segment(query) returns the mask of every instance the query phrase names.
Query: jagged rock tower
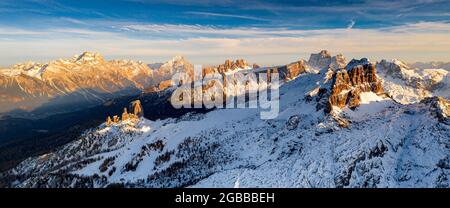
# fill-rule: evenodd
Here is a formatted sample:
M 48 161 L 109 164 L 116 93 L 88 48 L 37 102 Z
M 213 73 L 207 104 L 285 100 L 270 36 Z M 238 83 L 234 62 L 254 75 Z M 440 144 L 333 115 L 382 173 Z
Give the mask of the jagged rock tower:
M 144 113 L 140 100 L 136 100 L 130 103 L 130 112 L 138 117 L 143 117 L 144 115 Z
M 377 79 L 375 65 L 369 62 L 367 59 L 364 58 L 360 60 L 353 60 L 347 65 L 346 69 L 340 69 L 334 74 L 334 78 L 330 97 L 329 95 L 328 106 L 326 111 L 330 112 L 333 105 L 341 108 L 347 105 L 351 108 L 356 108 L 360 103 L 360 94 L 363 92 L 373 92 L 377 94 L 383 94 L 383 89 L 380 80 Z
M 128 120 L 129 119 L 129 115 L 127 111 L 127 108 L 124 108 L 122 115 L 122 121 Z
M 111 117 L 109 115 L 106 120 L 106 125 L 109 126 L 111 125 L 112 121 Z

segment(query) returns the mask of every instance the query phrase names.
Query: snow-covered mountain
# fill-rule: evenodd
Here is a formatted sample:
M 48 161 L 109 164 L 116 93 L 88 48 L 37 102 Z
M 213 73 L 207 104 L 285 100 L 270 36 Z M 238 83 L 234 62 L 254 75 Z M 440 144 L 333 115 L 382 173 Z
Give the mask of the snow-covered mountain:
M 17 64 L 10 68 L 0 70 L 0 113 L 9 111 L 14 109 L 31 110 L 44 105 L 69 104 L 84 106 L 83 104 L 88 103 L 96 105 L 110 98 L 139 93 L 153 86 L 157 86 L 160 82 L 165 80 L 178 70 L 189 70 L 193 67 L 189 62 L 182 57 L 175 57 L 171 60 L 163 64 L 158 68 L 152 69 L 146 64 L 140 61 L 122 60 L 114 60 L 106 61 L 100 54 L 91 52 L 85 52 L 80 55 L 76 55 L 70 59 L 61 59 L 44 64 L 30 62 L 23 64 Z
M 10 171 L 3 173 L 3 180 L 13 187 L 103 187 L 114 186 L 137 187 L 235 187 L 237 183 L 239 187 L 450 187 L 450 102 L 444 98 L 421 96 L 417 103 L 399 102 L 394 93 L 402 93 L 390 86 L 394 84 L 404 87 L 418 88 L 419 84 L 409 86 L 408 71 L 404 75 L 399 63 L 373 63 L 366 59 L 354 60 L 347 63 L 342 55 L 332 57 L 326 50 L 312 55 L 309 61 L 301 60 L 282 67 L 253 69 L 278 71 L 284 68 L 287 75 L 280 89 L 280 114 L 275 120 L 260 120 L 260 109 L 216 109 L 204 114 L 189 113 L 181 117 L 153 121 L 142 118 L 134 118 L 114 123 L 106 123 L 85 132 L 78 140 L 68 144 L 51 153 L 27 159 Z M 448 90 L 448 86 L 439 86 L 443 90 Z
M 413 68 L 422 69 L 441 69 L 450 70 L 450 62 L 416 62 L 409 65 Z
M 393 60 L 391 61 L 383 60 L 377 64 L 377 70 L 379 75 L 383 80 L 383 86 L 390 96 L 396 101 L 404 104 L 409 103 L 415 103 L 427 97 L 438 96 L 442 96 L 449 100 L 450 92 L 450 72 L 444 69 L 415 69 L 410 67 L 405 63 L 399 60 Z

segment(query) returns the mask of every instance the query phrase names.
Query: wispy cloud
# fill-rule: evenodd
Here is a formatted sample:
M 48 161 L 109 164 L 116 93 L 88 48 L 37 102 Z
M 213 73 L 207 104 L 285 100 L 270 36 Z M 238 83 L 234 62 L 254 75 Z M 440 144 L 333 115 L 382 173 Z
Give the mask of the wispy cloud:
M 8 27 L 0 27 L 0 36 L 38 36 L 50 34 L 46 31 L 44 31 L 30 30 L 18 28 Z
M 350 20 L 350 22 L 347 26 L 347 30 L 349 30 L 353 28 L 356 22 L 354 20 Z
M 147 36 L 130 37 L 126 31 L 106 32 L 93 30 L 68 28 L 50 29 L 43 31 L 37 31 L 0 27 L 0 36 L 7 35 L 0 40 L 0 63 L 4 64 L 19 61 L 31 54 L 39 54 L 38 61 L 44 56 L 50 59 L 63 56 L 69 56 L 87 50 L 97 51 L 108 57 L 115 57 L 139 59 L 148 62 L 163 61 L 175 54 L 183 54 L 195 63 L 202 64 L 213 64 L 222 62 L 226 58 L 243 57 L 251 61 L 266 65 L 287 63 L 300 57 L 307 58 L 308 53 L 326 49 L 336 52 L 341 52 L 351 57 L 367 56 L 371 58 L 399 58 L 408 61 L 417 61 L 438 60 L 449 61 L 450 47 L 450 23 L 422 22 L 421 23 L 377 29 L 368 29 L 354 28 L 348 31 L 346 28 L 338 29 L 308 30 L 283 30 L 277 31 L 272 28 L 219 28 L 194 25 L 142 25 L 134 28 L 136 33 L 147 30 L 153 31 L 174 32 L 181 30 L 192 32 L 205 31 L 216 34 L 229 33 L 248 33 L 257 35 L 234 37 L 215 37 L 205 36 L 176 39 L 155 39 Z M 40 37 L 39 41 L 28 39 L 16 38 L 16 34 L 25 35 L 31 37 Z
M 259 17 L 250 16 L 242 15 L 229 14 L 221 13 L 203 12 L 191 11 L 187 12 L 184 13 L 189 14 L 204 16 L 209 17 L 219 17 L 234 18 L 251 20 L 262 21 L 270 21 L 270 19 L 263 18 Z
M 61 19 L 60 17 L 60 20 L 68 22 L 73 24 L 84 25 L 88 25 L 88 23 L 84 21 L 78 19 L 66 17 L 62 17 Z

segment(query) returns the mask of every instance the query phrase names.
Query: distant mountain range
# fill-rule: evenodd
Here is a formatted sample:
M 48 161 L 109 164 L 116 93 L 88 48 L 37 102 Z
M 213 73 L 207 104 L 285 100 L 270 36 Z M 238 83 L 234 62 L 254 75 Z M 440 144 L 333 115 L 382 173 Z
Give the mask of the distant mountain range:
M 72 59 L 62 59 L 43 64 L 30 62 L 23 64 L 18 64 L 9 69 L 0 69 L 0 113 L 3 113 L 15 110 L 17 115 L 20 111 L 51 114 L 59 111 L 64 112 L 70 110 L 72 111 L 100 104 L 109 99 L 126 95 L 138 94 L 151 87 L 158 87 L 159 83 L 165 80 L 170 79 L 173 74 L 180 70 L 192 70 L 193 66 L 182 57 L 178 56 L 167 62 L 159 65 L 148 65 L 138 61 L 122 60 L 116 60 L 106 61 L 99 53 L 84 52 L 83 54 L 74 56 Z M 150 66 L 159 66 L 156 69 L 150 68 Z
M 41 155 L 29 158 L 2 174 L 2 185 L 10 187 L 235 187 L 237 183 L 241 187 L 449 187 L 450 165 L 450 131 L 449 72 L 444 69 L 416 69 L 398 60 L 383 60 L 379 62 L 372 62 L 366 58 L 348 60 L 341 54 L 333 56 L 326 50 L 310 56 L 309 60 L 298 60 L 282 66 L 272 67 L 249 66 L 243 61 L 226 61 L 223 65 L 203 70 L 204 74 L 216 71 L 233 76 L 237 71 L 279 73 L 281 77 L 280 98 L 280 114 L 273 120 L 264 120 L 259 117 L 260 109 L 217 109 L 201 112 L 188 112 L 164 119 L 143 118 L 104 123 L 89 129 L 73 141 Z M 158 103 L 167 99 L 173 89 L 169 87 L 147 94 L 161 96 Z M 154 102 L 154 98 L 140 97 L 144 109 Z M 246 85 L 252 88 L 254 80 L 249 80 Z M 157 105 L 148 109 L 156 109 Z
M 441 69 L 450 70 L 450 62 L 415 62 L 408 65 L 412 68 L 423 69 Z
M 78 110 L 100 104 L 112 98 L 129 95 L 162 90 L 171 85 L 170 79 L 175 72 L 183 71 L 192 74 L 193 65 L 182 56 L 176 56 L 172 59 L 164 63 L 146 64 L 140 61 L 122 60 L 114 60 L 106 61 L 99 53 L 85 52 L 80 55 L 76 55 L 69 59 L 61 59 L 44 64 L 29 62 L 15 65 L 6 69 L 0 69 L 0 113 L 18 116 L 25 115 L 46 116 L 56 113 Z M 250 65 L 244 60 L 240 59 L 235 61 L 227 60 L 222 64 L 215 67 L 207 67 L 203 68 L 203 73 L 224 73 L 238 68 L 243 69 L 259 68 L 257 64 Z M 415 63 L 409 66 L 398 60 L 402 69 L 450 69 L 450 63 L 439 62 Z M 310 63 L 314 68 L 322 63 Z M 314 56 L 310 62 L 318 62 Z M 342 58 L 337 55 L 337 59 Z M 338 63 L 342 65 L 346 63 Z

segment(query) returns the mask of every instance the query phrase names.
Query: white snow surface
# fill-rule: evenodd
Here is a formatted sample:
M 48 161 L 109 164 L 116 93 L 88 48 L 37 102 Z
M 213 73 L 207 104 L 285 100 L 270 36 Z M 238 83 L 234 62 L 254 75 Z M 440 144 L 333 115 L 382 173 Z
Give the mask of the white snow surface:
M 403 104 L 416 103 L 427 97 L 440 96 L 449 99 L 450 97 L 450 73 L 444 69 L 413 69 L 403 62 L 395 59 L 390 61 L 383 60 L 377 64 L 377 73 L 382 80 L 382 84 L 385 91 L 396 101 Z
M 315 96 L 314 90 L 325 80 L 324 73 L 316 74 L 305 74 L 283 85 L 280 90 L 280 115 L 274 120 L 260 120 L 259 109 L 217 109 L 205 114 L 188 114 L 178 119 L 125 121 L 108 127 L 104 124 L 87 132 L 78 140 L 66 145 L 53 153 L 27 159 L 10 172 L 19 175 L 25 175 L 25 179 L 16 181 L 15 187 L 105 187 L 112 184 L 119 184 L 129 187 L 449 187 L 450 127 L 445 123 L 439 121 L 429 105 L 421 103 L 403 105 L 386 98 L 382 98 L 372 93 L 361 93 L 362 105 L 355 110 L 345 108 L 328 115 L 316 110 L 316 102 L 305 100 L 305 95 Z M 332 117 L 337 116 L 352 122 L 348 128 L 340 128 Z

